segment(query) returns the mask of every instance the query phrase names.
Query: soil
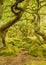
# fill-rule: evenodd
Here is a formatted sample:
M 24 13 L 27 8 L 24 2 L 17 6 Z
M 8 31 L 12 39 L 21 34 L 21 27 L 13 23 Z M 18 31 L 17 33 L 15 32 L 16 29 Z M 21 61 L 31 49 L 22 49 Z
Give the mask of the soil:
M 22 65 L 27 64 L 33 61 L 37 61 L 35 60 L 42 61 L 40 60 L 46 61 L 46 59 L 40 58 L 36 57 L 38 58 L 33 57 L 29 55 L 28 55 L 27 51 L 19 53 L 16 57 L 11 56 L 13 57 L 9 56 L 6 57 L 0 56 L 0 65 Z

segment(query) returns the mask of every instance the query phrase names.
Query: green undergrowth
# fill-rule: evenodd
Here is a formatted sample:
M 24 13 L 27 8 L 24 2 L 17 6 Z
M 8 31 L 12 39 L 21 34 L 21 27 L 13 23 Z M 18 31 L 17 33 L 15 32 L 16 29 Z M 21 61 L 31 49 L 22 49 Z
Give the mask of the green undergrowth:
M 46 61 L 32 61 L 29 63 L 23 65 L 46 65 Z
M 8 56 L 12 55 L 15 56 L 22 51 L 27 51 L 29 53 L 27 54 L 35 57 L 42 57 L 46 58 L 46 44 L 42 44 L 34 42 L 34 43 L 30 40 L 32 39 L 26 38 L 25 38 L 21 40 L 16 39 L 10 40 L 10 38 L 6 45 L 6 47 L 0 48 L 0 55 L 3 56 Z

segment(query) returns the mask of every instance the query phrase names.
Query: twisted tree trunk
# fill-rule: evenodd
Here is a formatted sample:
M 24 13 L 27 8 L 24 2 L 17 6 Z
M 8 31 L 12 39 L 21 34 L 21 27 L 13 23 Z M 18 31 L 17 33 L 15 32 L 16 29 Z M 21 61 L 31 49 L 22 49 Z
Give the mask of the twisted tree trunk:
M 18 7 L 18 4 L 22 2 L 23 1 L 25 0 L 17 0 L 15 4 L 11 7 L 11 11 L 16 15 L 16 18 L 11 21 L 10 21 L 5 24 L 3 24 L 0 28 L 0 35 L 2 39 L 3 46 L 6 46 L 5 39 L 5 37 L 9 27 L 11 26 L 15 23 L 19 21 L 21 17 L 27 6 L 29 1 L 27 0 L 26 1 L 26 5 L 25 3 L 24 8 Z M 17 10 L 21 10 L 20 11 L 16 13 L 15 11 L 14 13 L 14 7 L 16 11 Z

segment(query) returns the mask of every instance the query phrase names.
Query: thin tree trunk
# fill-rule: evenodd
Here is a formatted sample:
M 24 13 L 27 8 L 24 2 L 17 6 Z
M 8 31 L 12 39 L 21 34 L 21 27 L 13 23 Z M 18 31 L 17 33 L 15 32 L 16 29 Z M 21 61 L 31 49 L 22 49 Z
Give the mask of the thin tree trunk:
M 3 46 L 6 47 L 5 39 L 6 35 L 6 34 L 8 30 L 7 30 L 0 32 L 0 33 L 2 40 Z

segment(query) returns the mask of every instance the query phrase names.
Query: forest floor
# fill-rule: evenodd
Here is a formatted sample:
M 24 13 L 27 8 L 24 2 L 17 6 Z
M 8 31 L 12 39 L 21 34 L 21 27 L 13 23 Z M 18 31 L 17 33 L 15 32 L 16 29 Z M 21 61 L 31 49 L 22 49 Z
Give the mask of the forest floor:
M 15 56 L 11 56 L 3 57 L 5 56 L 0 56 L 0 65 L 46 65 L 46 59 L 42 58 L 37 58 L 39 57 L 36 58 L 31 56 L 27 54 L 27 51 L 19 53 L 15 58 Z

